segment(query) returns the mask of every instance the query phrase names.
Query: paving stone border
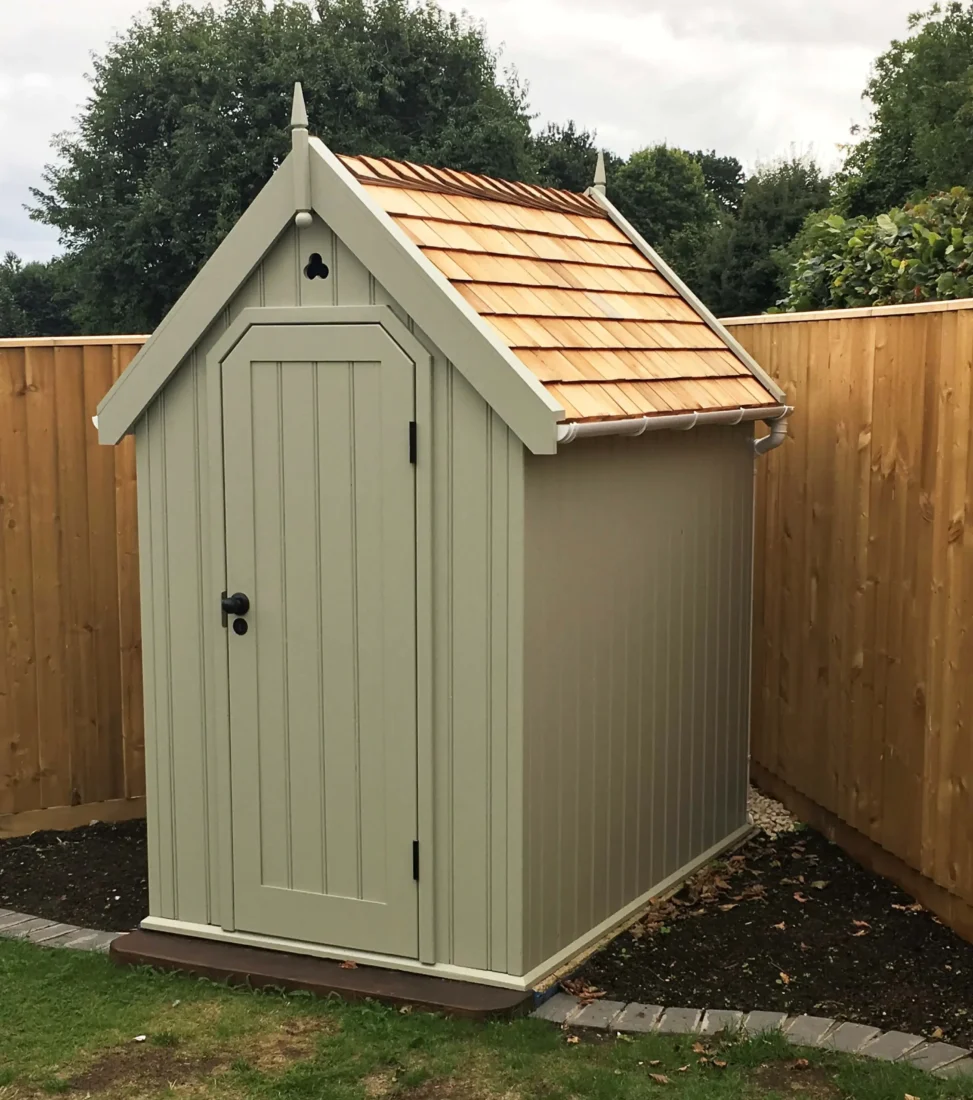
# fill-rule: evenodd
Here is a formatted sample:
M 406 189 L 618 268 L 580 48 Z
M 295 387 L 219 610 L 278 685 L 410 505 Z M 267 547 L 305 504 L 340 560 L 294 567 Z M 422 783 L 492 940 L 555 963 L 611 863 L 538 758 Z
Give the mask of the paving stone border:
M 886 1061 L 903 1061 L 941 1077 L 973 1076 L 973 1052 L 964 1048 L 896 1031 L 883 1032 L 873 1027 L 816 1016 L 756 1011 L 748 1013 L 719 1009 L 668 1007 L 602 1000 L 583 1005 L 577 997 L 556 991 L 533 1012 L 533 1017 L 566 1027 L 577 1028 L 589 1027 L 603 1031 L 634 1034 L 655 1033 L 712 1036 L 724 1031 L 741 1031 L 749 1035 L 780 1029 L 788 1040 L 798 1046 L 824 1048 Z
M 111 943 L 120 933 L 108 932 L 83 928 L 0 908 L 0 938 L 23 940 L 47 947 L 57 947 L 103 953 L 107 953 Z

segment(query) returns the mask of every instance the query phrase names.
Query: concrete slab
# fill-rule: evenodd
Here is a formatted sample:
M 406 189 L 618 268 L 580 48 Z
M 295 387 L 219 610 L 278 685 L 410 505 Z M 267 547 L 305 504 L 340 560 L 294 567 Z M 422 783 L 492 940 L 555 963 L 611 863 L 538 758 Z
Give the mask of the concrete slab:
M 694 1008 L 667 1008 L 664 1013 L 656 1029 L 661 1033 L 676 1034 L 695 1034 L 701 1022 L 702 1011 Z
M 970 1050 L 949 1044 L 936 1042 L 917 1049 L 906 1056 L 903 1060 L 927 1072 L 933 1072 L 969 1056 Z
M 795 1045 L 813 1047 L 823 1046 L 825 1038 L 834 1026 L 834 1019 L 803 1015 L 795 1018 L 785 1029 L 785 1037 Z
M 935 1071 L 937 1076 L 951 1078 L 969 1076 L 973 1077 L 973 1058 L 966 1058 L 957 1062 L 953 1062 Z
M 558 992 L 544 1002 L 532 1013 L 532 1017 L 558 1024 L 563 1024 L 570 1017 L 577 1013 L 580 1007 L 578 999 L 562 992 Z
M 755 1036 L 768 1031 L 776 1031 L 782 1029 L 787 1019 L 787 1014 L 782 1012 L 758 1011 L 752 1011 L 745 1017 L 743 1027 L 747 1034 Z
M 627 1005 L 621 1014 L 611 1023 L 611 1030 L 627 1033 L 642 1034 L 655 1031 L 664 1010 L 662 1006 L 642 1004 L 635 1002 Z
M 603 1000 L 598 1000 L 584 1006 L 579 1012 L 570 1019 L 570 1026 L 586 1027 L 601 1030 L 608 1030 L 613 1021 L 618 1017 L 626 1006 L 626 1002 Z
M 700 1035 L 710 1036 L 725 1032 L 738 1032 L 743 1028 L 744 1013 L 737 1011 L 717 1009 L 706 1011 L 699 1031 Z
M 27 921 L 7 929 L 4 934 L 13 939 L 28 939 L 32 932 L 40 931 L 51 926 L 56 923 L 52 921 L 41 918 L 29 918 Z
M 0 935 L 11 935 L 13 928 L 34 919 L 28 915 L 10 911 L 4 911 L 0 916 Z
M 93 942 L 100 934 L 99 932 L 85 929 L 78 929 L 75 933 L 68 936 L 61 940 L 57 941 L 57 946 L 68 949 L 81 950 L 89 950 Z
M 32 942 L 39 944 L 51 945 L 59 939 L 80 931 L 76 926 L 59 923 L 55 923 L 46 928 L 30 932 L 27 938 Z
M 830 1048 L 846 1053 L 858 1053 L 862 1047 L 880 1034 L 879 1029 L 861 1024 L 849 1022 L 842 1022 L 826 1039 L 824 1045 Z
M 864 1056 L 886 1061 L 896 1061 L 924 1043 L 922 1036 L 896 1031 L 889 1031 L 879 1035 L 874 1041 L 865 1045 L 859 1052 Z

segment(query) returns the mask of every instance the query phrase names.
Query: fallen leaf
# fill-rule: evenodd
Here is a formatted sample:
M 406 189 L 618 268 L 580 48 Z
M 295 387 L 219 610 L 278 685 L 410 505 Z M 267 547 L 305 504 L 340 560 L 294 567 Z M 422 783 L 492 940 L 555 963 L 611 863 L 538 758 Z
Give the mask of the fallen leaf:
M 773 927 L 778 930 L 786 930 L 786 923 L 782 921 L 778 924 L 774 925 Z
M 677 1072 L 687 1072 L 690 1068 L 691 1067 L 687 1064 L 678 1068 Z
M 692 1051 L 698 1054 L 702 1054 L 706 1053 L 706 1047 L 701 1043 L 697 1042 L 693 1044 Z
M 914 1096 L 910 1094 L 905 1094 L 904 1099 L 905 1100 L 919 1100 L 919 1098 Z
M 823 890 L 829 885 L 828 881 L 822 880 L 818 880 L 811 883 L 812 888 L 819 890 Z
M 580 1038 L 576 1035 L 568 1035 L 566 1041 L 569 1044 L 576 1044 L 580 1043 Z
M 809 951 L 810 949 L 809 945 L 808 945 L 802 941 L 799 946 L 802 951 Z
M 700 1057 L 698 1060 L 698 1064 L 707 1064 L 709 1060 L 708 1058 L 704 1056 L 705 1057 Z
M 347 961 L 342 961 L 339 965 L 340 968 L 349 970 L 358 968 L 358 964 L 354 961 L 346 960 Z
M 713 1065 L 721 1069 L 727 1067 L 727 1062 L 724 1060 L 713 1059 Z
M 944 1034 L 942 1028 L 936 1026 L 931 1033 L 931 1038 L 936 1039 L 942 1039 Z
M 662 1084 L 669 1084 L 670 1082 L 669 1078 L 663 1074 L 656 1074 L 654 1073 L 649 1075 L 651 1079 L 657 1083 Z
M 145 1042 L 147 1037 L 145 1034 L 141 1034 L 134 1037 L 134 1041 L 140 1043 Z
M 401 1014 L 409 1014 L 413 1011 L 413 1007 L 411 1004 L 407 1004 L 400 1007 L 399 1012 Z
M 660 1064 L 661 1060 L 659 1059 L 654 1059 L 656 1060 L 651 1060 L 649 1061 L 649 1065 L 654 1066 L 656 1066 Z
M 727 912 L 735 908 L 736 908 L 736 903 L 730 903 L 726 904 L 723 904 L 719 906 L 720 911 Z
M 780 972 L 780 977 L 784 984 L 786 985 L 790 983 L 790 976 L 784 972 Z
M 894 903 L 890 906 L 895 910 L 910 912 L 917 912 L 922 911 L 923 907 L 917 902 L 907 905 L 903 905 Z
M 803 894 L 802 892 L 798 891 L 793 894 L 794 900 L 795 900 L 802 904 L 807 903 L 810 899 Z
M 853 925 L 860 928 L 869 928 L 871 927 L 869 922 L 860 920 L 852 920 Z
M 793 1063 L 791 1068 L 801 1070 L 805 1069 L 809 1067 L 809 1063 L 808 1059 L 804 1058 L 799 1058 Z
M 869 934 L 869 929 L 862 929 L 852 934 L 852 938 L 859 938 L 865 936 Z

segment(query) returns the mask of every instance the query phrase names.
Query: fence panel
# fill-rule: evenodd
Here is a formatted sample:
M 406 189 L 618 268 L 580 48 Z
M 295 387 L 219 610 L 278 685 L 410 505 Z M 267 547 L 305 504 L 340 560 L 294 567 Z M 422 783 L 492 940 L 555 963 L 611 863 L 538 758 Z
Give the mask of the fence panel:
M 0 835 L 79 824 L 92 818 L 117 819 L 144 812 L 144 778 L 134 441 L 129 437 L 117 448 L 100 447 L 91 419 L 102 396 L 138 351 L 144 337 L 0 340 L 0 620 L 4 626 L 5 658 L 0 664 Z
M 733 319 L 728 326 L 784 388 L 795 407 L 791 439 L 759 465 L 752 736 L 755 776 L 876 868 L 894 876 L 965 933 L 973 935 L 973 512 L 973 415 L 973 301 L 835 313 Z

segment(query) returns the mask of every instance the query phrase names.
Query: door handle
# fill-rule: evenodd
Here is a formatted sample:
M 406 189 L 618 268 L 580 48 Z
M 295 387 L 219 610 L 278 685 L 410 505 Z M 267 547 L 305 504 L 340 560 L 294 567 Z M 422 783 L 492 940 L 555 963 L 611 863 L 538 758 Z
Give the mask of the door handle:
M 234 616 L 244 616 L 250 611 L 250 600 L 246 594 L 239 592 L 229 595 L 224 591 L 221 598 L 221 606 L 224 628 L 227 624 L 227 617 L 231 615 Z

